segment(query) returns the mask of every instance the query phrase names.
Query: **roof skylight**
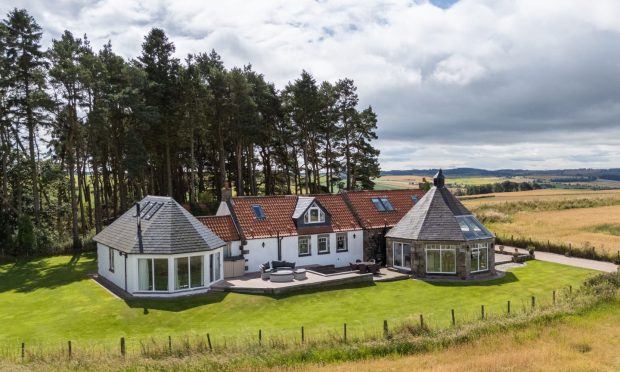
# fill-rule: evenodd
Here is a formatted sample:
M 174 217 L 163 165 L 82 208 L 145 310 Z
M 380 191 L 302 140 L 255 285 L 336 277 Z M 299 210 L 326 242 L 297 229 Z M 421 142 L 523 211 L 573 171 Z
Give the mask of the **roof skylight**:
M 372 198 L 371 200 L 376 209 L 381 212 L 388 211 L 393 211 L 395 210 L 391 203 L 390 202 L 386 197 L 382 197 L 380 198 Z
M 252 205 L 252 209 L 257 219 L 265 219 L 266 217 L 261 205 Z

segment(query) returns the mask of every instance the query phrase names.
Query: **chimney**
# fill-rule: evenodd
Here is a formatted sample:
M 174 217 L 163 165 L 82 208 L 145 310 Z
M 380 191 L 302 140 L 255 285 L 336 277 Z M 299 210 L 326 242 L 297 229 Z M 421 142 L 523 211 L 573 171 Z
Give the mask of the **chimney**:
M 433 180 L 434 186 L 438 187 L 439 188 L 444 187 L 445 183 L 445 178 L 443 174 L 442 169 L 439 169 L 439 170 L 436 175 L 435 175 Z
M 143 248 L 142 234 L 141 227 L 141 215 L 140 217 L 141 212 L 140 207 L 140 203 L 138 202 L 136 203 L 137 217 L 136 215 L 137 221 L 137 235 L 139 246 L 139 251 L 141 254 L 144 253 Z
M 225 182 L 224 186 L 221 190 L 221 201 L 225 202 L 229 201 L 232 197 L 232 191 L 230 186 L 230 182 Z

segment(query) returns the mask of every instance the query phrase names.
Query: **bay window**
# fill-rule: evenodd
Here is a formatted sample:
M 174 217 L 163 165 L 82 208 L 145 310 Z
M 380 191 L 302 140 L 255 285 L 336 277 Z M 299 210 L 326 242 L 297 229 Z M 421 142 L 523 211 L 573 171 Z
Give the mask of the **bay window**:
M 168 259 L 154 259 L 148 258 L 146 259 L 138 259 L 139 291 L 168 291 Z

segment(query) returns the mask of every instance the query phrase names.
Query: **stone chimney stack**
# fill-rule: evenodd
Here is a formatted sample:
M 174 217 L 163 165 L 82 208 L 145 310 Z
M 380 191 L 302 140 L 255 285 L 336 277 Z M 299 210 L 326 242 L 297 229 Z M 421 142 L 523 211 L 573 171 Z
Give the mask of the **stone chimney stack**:
M 224 186 L 221 190 L 221 201 L 225 202 L 230 200 L 232 197 L 232 190 L 229 182 L 225 182 Z

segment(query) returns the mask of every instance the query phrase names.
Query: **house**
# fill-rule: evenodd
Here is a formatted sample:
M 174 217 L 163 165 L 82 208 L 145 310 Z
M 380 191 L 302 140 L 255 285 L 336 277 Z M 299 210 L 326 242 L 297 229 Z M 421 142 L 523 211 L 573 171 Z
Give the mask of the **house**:
M 450 276 L 466 279 L 494 273 L 494 246 L 495 236 L 481 224 L 463 204 L 451 194 L 445 186 L 445 178 L 441 169 L 434 178 L 434 185 L 386 235 L 388 266 L 413 273 L 417 277 L 440 276 Z
M 373 258 L 384 263 L 386 262 L 386 255 L 385 234 L 400 221 L 403 217 L 414 205 L 424 195 L 424 191 L 420 189 L 407 189 L 403 190 L 363 191 L 350 191 L 342 193 L 343 197 L 350 208 L 363 231 L 364 260 Z
M 217 218 L 224 219 L 235 227 L 239 237 L 228 235 L 223 238 L 230 247 L 225 260 L 225 271 L 238 274 L 238 257 L 242 255 L 245 273 L 258 271 L 261 264 L 270 261 L 279 260 L 295 262 L 297 266 L 322 265 L 333 265 L 337 267 L 348 266 L 350 262 L 363 259 L 363 230 L 342 196 L 329 194 L 306 196 L 287 195 L 283 196 L 253 196 L 232 198 L 228 192 L 224 190 L 224 198 L 217 212 Z M 212 217 L 199 217 L 200 221 L 217 231 L 216 220 Z
M 167 296 L 206 291 L 213 284 L 223 279 L 223 257 L 227 244 L 210 229 L 193 216 L 171 198 L 167 197 L 147 196 L 93 238 L 97 244 L 98 266 L 98 274 L 117 287 L 134 296 Z

